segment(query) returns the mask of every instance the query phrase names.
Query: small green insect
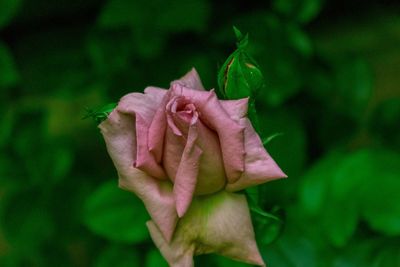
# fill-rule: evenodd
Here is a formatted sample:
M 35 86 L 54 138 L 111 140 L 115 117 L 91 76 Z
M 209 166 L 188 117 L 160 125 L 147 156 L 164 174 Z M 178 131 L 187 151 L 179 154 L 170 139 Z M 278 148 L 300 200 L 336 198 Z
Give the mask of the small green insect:
M 99 124 L 103 121 L 107 119 L 108 115 L 114 110 L 117 105 L 116 103 L 110 103 L 100 108 L 96 109 L 85 108 L 86 112 L 85 116 L 82 119 L 92 118 L 97 124 Z

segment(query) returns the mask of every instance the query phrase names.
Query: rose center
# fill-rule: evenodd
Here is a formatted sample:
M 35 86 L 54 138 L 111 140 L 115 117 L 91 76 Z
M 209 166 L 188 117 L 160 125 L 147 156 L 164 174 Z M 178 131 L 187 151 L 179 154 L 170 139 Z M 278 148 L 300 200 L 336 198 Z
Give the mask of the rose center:
M 166 107 L 167 116 L 168 124 L 175 134 L 181 136 L 187 134 L 189 127 L 197 122 L 199 115 L 194 104 L 188 99 L 182 96 L 176 96 L 169 101 Z
M 184 178 L 184 183 L 188 183 L 188 187 L 192 186 L 192 190 L 191 194 L 198 195 L 203 195 L 215 193 L 224 187 L 226 182 L 226 177 L 222 158 L 220 145 L 217 133 L 212 130 L 203 123 L 201 115 L 196 106 L 190 98 L 183 96 L 174 96 L 168 102 L 166 106 L 166 115 L 168 127 L 166 134 L 166 140 L 164 148 L 163 164 L 169 177 L 173 183 L 178 183 L 179 189 Z M 187 176 L 182 179 L 182 175 Z

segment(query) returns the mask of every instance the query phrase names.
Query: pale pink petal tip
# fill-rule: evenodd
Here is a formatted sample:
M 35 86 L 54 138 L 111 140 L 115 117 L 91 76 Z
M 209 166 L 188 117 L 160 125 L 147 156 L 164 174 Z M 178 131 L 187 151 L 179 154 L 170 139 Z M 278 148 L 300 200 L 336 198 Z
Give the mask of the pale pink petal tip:
M 178 80 L 172 82 L 171 85 L 175 84 L 179 84 L 187 88 L 194 89 L 202 91 L 206 90 L 205 89 L 202 83 L 198 73 L 195 68 L 192 68 L 190 71 L 181 78 Z

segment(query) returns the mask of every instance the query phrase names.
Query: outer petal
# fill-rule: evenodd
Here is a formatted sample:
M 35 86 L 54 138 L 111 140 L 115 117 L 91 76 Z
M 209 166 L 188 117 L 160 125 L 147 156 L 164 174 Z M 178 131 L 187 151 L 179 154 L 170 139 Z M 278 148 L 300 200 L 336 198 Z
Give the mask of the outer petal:
M 169 92 L 164 97 L 155 113 L 152 121 L 148 129 L 148 145 L 150 153 L 154 156 L 157 162 L 161 162 L 163 156 L 164 142 L 167 126 L 167 121 L 165 111 L 166 107 L 169 97 Z
M 178 80 L 176 80 L 171 83 L 171 88 L 174 84 L 178 84 L 184 87 L 197 90 L 205 91 L 200 78 L 195 68 L 192 68 L 187 74 Z
M 192 123 L 180 118 L 179 114 L 175 116 L 172 114 L 169 119 L 172 120 L 169 124 L 173 124 L 175 128 L 175 132 L 171 126 L 167 128 L 165 137 L 164 162 L 165 169 L 170 179 L 174 181 L 174 190 L 178 215 L 182 217 L 189 206 L 192 199 L 193 195 L 201 195 L 214 193 L 224 188 L 226 181 L 219 141 L 215 132 L 211 130 L 199 120 Z
M 190 99 L 194 103 L 201 114 L 200 119 L 204 123 L 211 129 L 217 132 L 220 141 L 223 160 L 227 177 L 229 182 L 234 182 L 239 178 L 244 170 L 244 127 L 231 118 L 219 101 L 214 91 L 206 92 L 208 91 L 201 92 L 203 91 L 192 90 L 176 84 L 171 88 L 173 95 L 182 95 Z
M 238 122 L 247 115 L 248 109 L 248 98 L 241 98 L 243 99 L 233 100 L 219 100 L 222 106 L 228 114 L 230 118 L 237 122 Z
M 186 140 L 180 136 L 175 135 L 172 130 L 168 127 L 165 134 L 165 141 L 163 157 L 163 162 L 165 170 L 170 180 L 174 181 L 176 177 L 177 172 L 186 143 Z
M 186 214 L 179 222 L 174 236 L 171 242 L 167 242 L 163 239 L 158 230 L 151 222 L 147 223 L 153 240 L 165 258 L 172 267 L 192 267 L 193 263 L 192 259 L 193 255 L 197 255 L 215 252 L 224 256 L 240 261 L 261 266 L 265 266 L 257 247 L 246 199 L 244 195 L 237 194 L 221 191 L 220 193 L 203 197 L 196 197 Z
M 167 93 L 168 91 L 167 89 L 151 86 L 147 87 L 146 87 L 144 91 L 145 94 L 150 96 L 152 98 L 157 102 L 160 103 Z
M 174 187 L 173 191 L 175 196 L 176 202 L 176 207 L 179 218 L 185 214 L 191 203 L 196 186 L 198 173 L 199 171 L 200 157 L 202 153 L 201 149 L 195 144 L 198 134 L 196 125 L 192 125 L 189 130 L 187 142 L 182 155 L 181 161 L 177 170 L 176 177 L 174 183 Z
M 171 240 L 178 218 L 175 209 L 175 203 L 172 188 L 172 184 L 168 181 L 164 181 L 156 179 L 133 167 L 132 163 L 135 159 L 136 155 L 136 142 L 134 118 L 131 114 L 125 114 L 116 109 L 109 115 L 108 119 L 101 123 L 99 126 L 104 137 L 108 151 L 118 172 L 120 186 L 125 189 L 133 192 L 141 198 L 150 214 L 151 217 L 160 230 L 166 240 Z
M 205 118 L 216 131 L 218 134 L 221 145 L 223 160 L 228 180 L 230 182 L 236 181 L 244 170 L 244 149 L 243 145 L 244 139 L 243 128 L 233 120 L 229 116 L 219 102 L 215 93 L 211 91 L 209 96 L 202 108 L 202 113 Z
M 131 121 L 136 124 L 136 138 L 137 142 L 136 157 L 132 164 L 136 167 L 157 178 L 166 178 L 166 175 L 163 169 L 159 163 L 155 158 L 154 155 L 149 152 L 148 143 L 148 130 L 153 119 L 154 115 L 162 100 L 162 93 L 161 89 L 153 88 L 151 89 L 147 88 L 148 94 L 134 93 L 126 95 L 121 99 L 116 109 L 122 113 L 133 115 Z
M 288 177 L 282 171 L 265 149 L 258 135 L 247 118 L 242 118 L 239 123 L 245 127 L 245 149 L 246 153 L 245 158 L 245 170 L 239 179 L 233 183 L 227 184 L 226 190 L 232 192 L 241 190 L 247 187 L 256 185 L 270 181 L 275 179 Z
M 198 130 L 198 135 L 197 144 L 203 152 L 202 156 L 200 160 L 200 166 L 195 195 L 199 195 L 210 194 L 217 192 L 224 188 L 226 183 L 226 177 L 222 155 L 220 141 L 216 133 L 210 129 L 199 120 L 197 124 Z

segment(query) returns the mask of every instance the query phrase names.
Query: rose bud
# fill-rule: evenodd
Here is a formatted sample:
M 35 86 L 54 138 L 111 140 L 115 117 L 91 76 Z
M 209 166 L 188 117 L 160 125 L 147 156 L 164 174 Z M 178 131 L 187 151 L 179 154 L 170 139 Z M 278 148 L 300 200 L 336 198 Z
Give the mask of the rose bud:
M 254 59 L 248 54 L 246 50 L 248 43 L 248 35 L 243 36 L 241 32 L 236 28 L 234 27 L 235 34 L 238 40 L 237 45 L 237 49 L 230 55 L 221 68 L 218 75 L 218 82 L 220 90 L 223 96 L 228 99 L 238 99 L 248 97 L 253 99 L 264 85 L 264 79 L 258 65 Z
M 246 197 L 237 191 L 278 178 L 286 177 L 264 148 L 260 139 L 246 116 L 248 107 L 248 98 L 236 100 L 219 100 L 213 90 L 209 91 L 205 90 L 196 71 L 194 69 L 181 79 L 173 82 L 168 90 L 148 86 L 143 93 L 132 93 L 124 96 L 105 121 L 99 125 L 107 146 L 108 151 L 118 172 L 120 187 L 133 192 L 142 200 L 152 218 L 147 225 L 153 240 L 169 264 L 176 267 L 193 267 L 193 256 L 208 253 L 216 253 L 241 261 L 261 266 L 265 266 L 256 244 Z

